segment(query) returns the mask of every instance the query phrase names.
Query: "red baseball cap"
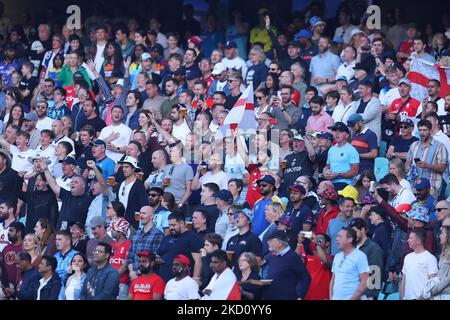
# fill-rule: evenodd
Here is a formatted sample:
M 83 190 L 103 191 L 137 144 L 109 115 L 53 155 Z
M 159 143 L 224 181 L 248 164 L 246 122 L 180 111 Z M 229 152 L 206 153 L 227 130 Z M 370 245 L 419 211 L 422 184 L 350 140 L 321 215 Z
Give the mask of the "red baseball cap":
M 187 266 L 188 268 L 190 265 L 190 261 L 188 257 L 184 255 L 180 254 L 176 256 L 175 259 L 179 261 L 183 264 Z

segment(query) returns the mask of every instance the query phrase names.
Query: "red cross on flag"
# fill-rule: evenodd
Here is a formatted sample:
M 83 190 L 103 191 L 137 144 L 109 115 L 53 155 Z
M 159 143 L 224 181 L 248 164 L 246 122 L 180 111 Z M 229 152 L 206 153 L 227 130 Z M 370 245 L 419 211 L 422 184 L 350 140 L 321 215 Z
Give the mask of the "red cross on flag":
M 254 103 L 253 84 L 250 84 L 235 104 L 226 117 L 222 126 L 220 126 L 216 133 L 216 139 L 225 137 L 233 132 L 237 128 L 244 132 L 251 130 L 256 131 L 257 127 L 257 122 L 255 118 Z
M 428 82 L 433 79 L 440 81 L 441 86 L 439 96 L 443 98 L 448 94 L 450 94 L 450 68 L 435 64 L 417 57 L 415 55 L 411 55 L 410 67 L 410 71 L 407 76 L 411 82 L 412 86 L 411 96 L 417 100 L 422 101 L 424 97 L 428 95 L 427 92 Z

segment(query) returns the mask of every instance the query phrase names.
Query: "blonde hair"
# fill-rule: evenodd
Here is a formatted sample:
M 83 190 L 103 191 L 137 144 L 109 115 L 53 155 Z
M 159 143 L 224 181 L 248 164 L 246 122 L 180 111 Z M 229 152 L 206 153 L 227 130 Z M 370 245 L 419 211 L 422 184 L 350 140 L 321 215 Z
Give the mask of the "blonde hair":
M 447 239 L 445 244 L 443 245 L 441 254 L 441 258 L 445 258 L 448 260 L 450 260 L 450 227 L 448 226 L 442 226 L 442 227 L 445 231 L 447 236 L 446 237 Z
M 257 56 L 259 63 L 260 64 L 264 63 L 265 59 L 266 61 L 266 56 L 262 50 L 255 48 L 254 48 L 250 50 L 250 54 L 255 54 Z
M 406 175 L 406 170 L 404 162 L 400 159 L 399 158 L 395 158 L 389 161 L 389 165 L 393 165 L 394 166 L 399 170 L 399 174 L 402 179 L 404 179 Z
M 37 256 L 38 256 L 42 254 L 42 249 L 40 241 L 36 234 L 32 233 L 30 233 L 25 236 L 31 236 L 33 239 L 35 244 L 34 251 Z
M 267 206 L 271 206 L 275 212 L 277 217 L 278 218 L 279 218 L 284 214 L 284 210 L 283 209 L 282 204 L 281 204 L 277 202 L 272 202 L 268 204 L 267 205 Z

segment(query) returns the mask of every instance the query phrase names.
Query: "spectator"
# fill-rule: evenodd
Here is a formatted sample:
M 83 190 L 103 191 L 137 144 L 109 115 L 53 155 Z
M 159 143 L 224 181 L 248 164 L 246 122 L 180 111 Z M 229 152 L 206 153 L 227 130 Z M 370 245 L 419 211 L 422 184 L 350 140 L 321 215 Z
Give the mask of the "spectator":
M 349 227 L 343 227 L 339 232 L 337 239 L 338 246 L 341 251 L 334 257 L 332 268 L 332 276 L 330 284 L 330 300 L 360 300 L 367 287 L 367 284 L 369 268 L 367 256 L 358 249 L 356 248 L 357 242 L 357 236 L 355 231 Z
M 358 107 L 354 99 L 354 95 L 353 91 L 351 87 L 345 84 L 339 91 L 340 97 L 339 104 L 335 108 L 333 112 L 333 116 L 332 117 L 335 123 L 340 122 L 347 123 L 348 119 L 351 114 L 355 113 Z
M 89 269 L 80 294 L 80 300 L 115 300 L 118 294 L 119 288 L 119 272 L 112 266 L 108 262 L 112 254 L 112 249 L 110 245 L 103 242 L 99 242 L 94 253 L 94 259 L 96 266 Z
M 237 270 L 239 266 L 238 261 L 239 256 L 244 252 L 251 252 L 256 256 L 258 261 L 261 261 L 262 255 L 262 245 L 261 241 L 256 234 L 251 231 L 251 225 L 253 220 L 253 216 L 252 212 L 248 209 L 243 209 L 235 212 L 236 219 L 236 224 L 239 230 L 238 234 L 230 238 L 227 243 L 226 250 L 227 252 L 232 253 L 232 258 L 230 262 L 231 269 Z
M 422 296 L 422 292 L 429 279 L 437 275 L 438 271 L 438 267 L 436 258 L 424 248 L 426 233 L 422 230 L 415 230 L 410 233 L 408 240 L 408 245 L 413 251 L 405 257 L 402 272 L 402 281 L 400 291 L 400 300 L 412 300 L 420 298 Z M 420 264 L 421 268 L 417 268 Z
M 169 223 L 170 235 L 164 237 L 158 250 L 157 251 L 157 258 L 162 260 L 165 264 L 160 265 L 158 273 L 166 282 L 170 279 L 170 268 L 174 259 L 177 255 L 182 254 L 188 257 L 193 266 L 193 278 L 198 284 L 201 280 L 201 259 L 200 250 L 202 246 L 202 241 L 194 232 L 187 229 L 186 226 L 183 215 L 179 213 L 172 213 L 169 217 Z
M 201 280 L 201 284 L 198 290 L 203 291 L 209 283 L 214 274 L 211 268 L 211 254 L 216 251 L 221 249 L 223 240 L 220 236 L 214 233 L 210 233 L 205 235 L 203 239 L 204 241 L 204 245 L 202 249 L 200 249 L 202 263 Z
M 345 7 L 338 12 L 338 17 L 339 27 L 335 29 L 334 37 L 341 36 L 345 44 L 346 43 L 350 43 L 351 37 L 352 39 L 352 34 L 353 30 L 357 29 L 357 26 L 351 24 L 351 13 Z
M 214 273 L 215 273 L 208 285 L 202 292 L 203 296 L 202 296 L 201 300 L 240 300 L 241 298 L 240 288 L 235 275 L 232 271 L 227 265 L 227 257 L 226 252 L 221 250 L 217 250 L 211 254 L 211 267 Z
M 31 260 L 31 256 L 26 252 L 20 252 L 16 257 L 16 262 L 17 268 L 20 273 L 17 286 L 13 289 L 5 288 L 6 294 L 9 297 L 14 297 L 20 300 L 36 300 L 36 294 L 39 283 L 41 276 L 37 270 L 32 266 Z M 8 294 L 11 293 L 11 295 Z
M 373 171 L 374 169 L 374 161 L 378 154 L 378 147 L 377 138 L 376 134 L 365 125 L 363 117 L 359 113 L 355 113 L 350 116 L 348 120 L 348 125 L 353 131 L 352 139 L 351 143 L 354 148 L 358 151 L 360 160 L 359 173 L 360 173 L 366 170 Z
M 262 295 L 262 299 L 267 300 L 279 299 L 288 300 L 303 299 L 307 292 L 311 282 L 311 277 L 299 255 L 296 254 L 290 247 L 288 243 L 289 240 L 286 232 L 279 230 L 272 234 L 268 241 L 270 249 L 274 254 L 270 257 L 268 264 L 268 279 L 274 279 L 271 285 L 263 289 Z
M 417 125 L 419 129 L 420 140 L 411 144 L 408 154 L 406 164 L 407 170 L 413 166 L 416 167 L 418 176 L 429 179 L 431 184 L 431 189 L 430 193 L 436 198 L 439 198 L 442 182 L 442 174 L 445 170 L 448 160 L 448 156 L 444 145 L 434 139 L 431 135 L 432 124 L 427 120 L 420 120 Z M 425 149 L 429 148 L 425 155 Z
M 208 213 L 204 210 L 198 209 L 193 211 L 192 215 L 192 219 L 191 226 L 193 229 L 194 233 L 200 237 L 203 241 L 205 235 L 211 232 L 207 227 L 207 225 Z
M 361 114 L 362 118 L 364 119 L 364 123 L 367 127 L 369 129 L 376 134 L 378 146 L 381 141 L 381 119 L 382 115 L 380 103 L 378 99 L 373 94 L 373 86 L 371 82 L 366 80 L 364 80 L 359 83 L 358 90 L 361 99 L 356 102 L 358 106 L 355 113 Z
M 329 51 L 331 44 L 329 37 L 321 36 L 318 44 L 319 50 L 319 54 L 313 57 L 311 60 L 309 71 L 311 72 L 311 85 L 315 86 L 319 89 L 323 87 L 325 84 L 334 83 L 338 69 L 341 63 L 339 57 Z
M 399 181 L 396 176 L 392 174 L 389 174 L 379 181 L 379 184 L 389 193 L 391 198 L 389 201 L 389 203 L 392 207 L 397 208 L 402 204 L 406 203 L 411 204 L 416 200 L 414 195 L 411 190 L 409 190 L 400 185 Z
M 284 212 L 283 208 L 280 203 L 273 202 L 268 204 L 267 204 L 264 211 L 266 220 L 269 224 L 267 228 L 259 235 L 259 237 L 262 243 L 263 249 L 263 257 L 270 253 L 268 247 L 267 242 L 271 234 L 277 230 L 277 223 L 281 218 L 283 216 Z
M 243 209 L 243 207 L 238 205 L 233 205 L 228 208 L 227 214 L 228 220 L 228 227 L 226 231 L 225 235 L 223 238 L 222 250 L 226 250 L 226 247 L 229 239 L 234 236 L 238 234 L 239 234 L 239 230 L 237 226 L 237 214 L 235 217 L 235 212 L 239 210 Z
M 199 291 L 199 287 L 196 281 L 193 280 L 189 275 L 190 259 L 186 256 L 180 254 L 175 257 L 173 261 L 172 272 L 175 277 L 168 281 L 164 290 L 164 298 L 167 300 L 198 300 L 200 297 L 198 291 Z
M 330 254 L 331 239 L 326 234 L 320 233 L 312 236 L 311 241 L 315 248 L 313 252 L 306 255 L 303 245 L 305 239 L 305 234 L 301 233 L 298 237 L 297 252 L 305 257 L 305 262 L 306 268 L 311 277 L 311 282 L 307 294 L 304 299 L 307 300 L 329 300 L 330 296 L 329 291 L 330 288 L 332 260 L 333 258 Z M 299 248 L 301 252 L 298 252 Z
M 71 191 L 66 190 L 57 185 L 55 180 L 52 176 L 44 159 L 41 159 L 42 163 L 42 167 L 45 173 L 45 176 L 50 187 L 58 198 L 62 200 L 62 206 L 58 218 L 56 226 L 58 230 L 63 230 L 67 229 L 69 222 L 86 221 L 88 209 L 92 200 L 92 196 L 88 195 L 85 187 L 86 183 L 84 178 L 81 176 L 74 176 L 71 183 Z
M 80 295 L 84 282 L 86 278 L 86 272 L 89 267 L 89 264 L 87 259 L 82 253 L 78 253 L 73 256 L 70 267 L 72 271 L 72 273 L 63 284 L 59 296 L 58 300 L 80 300 Z
M 42 260 L 39 266 L 39 270 L 38 270 L 42 277 L 39 281 L 37 288 L 37 294 L 36 300 L 58 300 L 59 293 L 62 285 L 61 280 L 58 275 L 55 271 L 57 266 L 57 261 L 55 257 L 49 256 L 43 256 Z
M 207 172 L 200 177 L 200 172 L 201 174 L 202 169 L 206 169 L 204 165 L 199 165 L 193 180 L 192 183 L 192 189 L 197 190 L 209 183 L 216 183 L 220 189 L 227 189 L 228 185 L 228 181 L 229 179 L 227 174 L 223 170 L 223 162 L 221 156 L 217 153 L 210 155 L 208 161 Z
M 162 202 L 164 193 L 162 189 L 157 187 L 149 188 L 148 198 L 150 207 L 152 207 L 154 214 L 154 222 L 156 227 L 166 235 L 170 234 L 169 233 L 168 216 L 172 213 L 162 206 Z
M 1 241 L 0 246 L 0 253 L 7 245 L 11 244 L 8 238 L 9 227 L 12 223 L 17 221 L 15 214 L 17 205 L 14 199 L 3 200 L 0 204 L 0 222 L 1 220 L 0 228 L 1 226 L 0 237 Z
M 426 178 L 420 178 L 415 181 L 415 188 L 414 193 L 416 197 L 416 201 L 412 203 L 412 205 L 417 204 L 421 205 L 427 208 L 429 217 L 433 225 L 437 220 L 435 212 L 435 208 L 436 200 L 430 193 L 430 181 Z
M 261 296 L 262 288 L 252 284 L 245 282 L 251 280 L 260 280 L 259 271 L 260 268 L 257 262 L 256 258 L 254 254 L 247 252 L 245 252 L 240 255 L 239 260 L 239 270 L 235 272 L 236 276 L 240 283 L 240 287 L 241 297 L 242 300 L 260 300 Z
M 246 77 L 247 71 L 247 66 L 244 60 L 238 56 L 237 46 L 236 42 L 232 40 L 233 41 L 228 41 L 225 45 L 224 50 L 225 48 L 225 58 L 223 58 L 221 62 L 222 62 L 227 69 L 232 70 L 230 69 L 239 70 L 242 78 Z
M 386 156 L 389 160 L 395 157 L 404 161 L 407 159 L 407 155 L 410 148 L 411 144 L 418 140 L 418 138 L 412 135 L 414 128 L 414 123 L 411 119 L 405 118 L 400 123 L 400 135 L 392 137 L 390 145 L 387 151 Z
M 164 293 L 165 284 L 161 277 L 153 272 L 153 267 L 155 263 L 155 257 L 154 253 L 147 251 L 143 251 L 137 254 L 139 258 L 139 269 L 140 275 L 131 282 L 130 288 L 128 296 L 128 300 L 162 300 Z
M 336 143 L 337 144 L 329 149 L 327 164 L 323 172 L 325 178 L 331 180 L 337 190 L 342 190 L 347 185 L 352 183 L 351 179 L 356 176 L 359 171 L 359 155 L 356 149 L 347 142 L 350 135 L 348 127 L 343 122 L 336 122 L 332 128 Z
M 313 230 L 315 234 L 324 233 L 328 230 L 328 225 L 331 220 L 336 218 L 339 213 L 339 208 L 337 205 L 338 195 L 334 189 L 330 188 L 331 189 L 326 189 L 319 193 L 319 197 L 323 207 L 318 216 L 315 226 Z
M 77 251 L 83 254 L 84 256 L 86 253 L 86 248 L 88 240 L 89 239 L 86 239 L 85 227 L 85 223 L 77 222 L 70 224 L 69 229 L 72 236 L 72 248 Z
M 260 189 L 261 198 L 254 203 L 253 211 L 252 232 L 259 236 L 269 225 L 265 219 L 265 215 L 264 211 L 267 204 L 274 202 L 281 203 L 284 209 L 285 206 L 281 200 L 275 193 L 276 189 L 275 184 L 275 179 L 271 176 L 266 175 L 257 181 L 257 183 Z
M 71 262 L 74 255 L 79 252 L 72 248 L 72 237 L 70 232 L 66 230 L 59 230 L 56 235 L 56 247 L 57 251 L 54 256 L 58 263 L 55 271 L 58 275 L 59 279 L 63 282 L 65 281 L 68 275 L 68 268 Z
M 8 240 L 10 243 L 4 247 L 2 251 L 2 255 L 4 262 L 2 261 L 2 265 L 4 263 L 4 266 L 9 284 L 9 287 L 13 286 L 17 283 L 18 272 L 15 259 L 16 254 L 17 254 L 23 250 L 23 239 L 25 235 L 25 226 L 21 222 L 15 221 L 9 225 L 8 232 Z
M 136 254 L 143 251 L 149 251 L 155 253 L 157 252 L 165 235 L 153 224 L 155 214 L 151 206 L 143 206 L 139 212 L 140 218 L 141 228 L 134 234 L 131 240 L 131 247 L 129 248 L 127 261 L 130 278 L 132 280 L 138 276 L 139 259 Z
M 442 254 L 443 250 L 441 246 L 440 236 L 442 232 L 443 228 L 440 228 L 444 226 L 444 221 L 449 217 L 450 203 L 446 200 L 441 200 L 443 201 L 439 201 L 436 205 L 436 212 L 437 220 L 434 227 L 434 234 L 437 241 L 436 242 L 436 253 L 438 254 Z
M 307 122 L 306 131 L 310 133 L 319 132 L 329 131 L 328 127 L 332 126 L 334 123 L 334 121 L 329 114 L 326 113 L 323 108 L 324 102 L 323 97 L 316 96 L 310 99 L 310 106 L 312 113 Z
M 54 255 L 57 250 L 56 246 L 55 231 L 53 225 L 49 223 L 48 219 L 42 218 L 38 220 L 34 229 L 36 235 L 40 241 L 40 245 L 42 250 L 42 255 L 46 254 L 47 255 Z
M 104 242 L 110 245 L 113 243 L 113 239 L 107 234 L 106 230 L 107 226 L 106 224 L 106 220 L 100 216 L 94 216 L 89 222 L 87 226 L 92 232 L 93 237 L 88 242 L 86 248 L 86 255 L 91 266 L 95 266 L 94 256 L 94 252 L 99 242 Z
M 355 200 L 352 198 L 345 198 L 340 201 L 339 206 L 340 211 L 336 218 L 329 220 L 328 227 L 326 233 L 331 239 L 331 254 L 334 256 L 343 249 L 339 246 L 339 242 L 337 239 L 340 232 L 342 228 L 347 227 L 351 222 L 353 218 L 353 212 L 355 208 Z M 354 240 L 356 243 L 356 238 Z
M 248 69 L 245 78 L 247 86 L 253 83 L 253 88 L 258 88 L 261 83 L 265 80 L 268 74 L 269 69 L 264 63 L 266 57 L 263 51 L 255 48 L 250 50 L 249 59 L 252 64 Z
M 366 254 L 368 263 L 370 269 L 369 273 L 369 277 L 374 279 L 369 283 L 374 287 L 370 289 L 368 288 L 366 289 L 360 299 L 367 300 L 373 300 L 377 299 L 380 290 L 376 288 L 377 284 L 381 284 L 383 280 L 384 268 L 384 258 L 382 250 L 378 244 L 367 237 L 368 227 L 364 220 L 360 218 L 356 218 L 352 220 L 349 226 L 356 232 L 357 243 L 357 248 L 361 251 Z
M 368 231 L 370 231 L 371 235 L 371 239 L 380 246 L 383 252 L 384 256 L 384 261 L 387 261 L 389 251 L 392 240 L 392 228 L 386 212 L 380 206 L 376 206 L 369 209 L 369 219 L 370 223 Z
M 294 235 L 298 235 L 301 230 L 310 231 L 312 226 L 312 213 L 310 208 L 305 202 L 306 191 L 303 185 L 298 182 L 294 182 L 288 189 L 290 193 L 289 198 L 289 202 L 286 210 L 285 215 L 291 217 L 292 221 L 292 228 Z
M 42 258 L 42 253 L 40 245 L 39 240 L 35 234 L 33 233 L 29 233 L 24 237 L 23 244 L 23 251 L 29 254 L 31 258 L 31 266 L 35 268 L 39 265 Z

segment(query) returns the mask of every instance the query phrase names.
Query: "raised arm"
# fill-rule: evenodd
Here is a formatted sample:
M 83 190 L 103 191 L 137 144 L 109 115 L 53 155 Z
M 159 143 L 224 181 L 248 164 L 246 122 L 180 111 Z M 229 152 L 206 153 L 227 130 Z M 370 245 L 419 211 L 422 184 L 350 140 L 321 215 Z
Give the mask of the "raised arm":
M 88 168 L 94 170 L 96 178 L 100 185 L 104 196 L 108 196 L 109 192 L 103 175 L 95 164 L 96 163 L 92 160 L 88 160 L 86 164 Z
M 58 199 L 60 195 L 61 188 L 56 182 L 56 181 L 53 176 L 49 170 L 47 163 L 45 158 L 41 158 L 42 168 L 43 168 L 46 179 L 50 187 L 55 194 Z

